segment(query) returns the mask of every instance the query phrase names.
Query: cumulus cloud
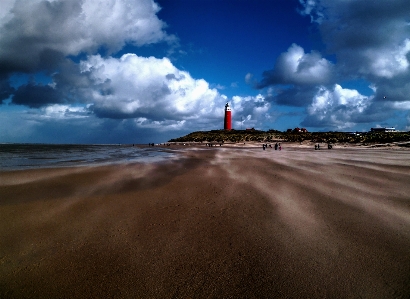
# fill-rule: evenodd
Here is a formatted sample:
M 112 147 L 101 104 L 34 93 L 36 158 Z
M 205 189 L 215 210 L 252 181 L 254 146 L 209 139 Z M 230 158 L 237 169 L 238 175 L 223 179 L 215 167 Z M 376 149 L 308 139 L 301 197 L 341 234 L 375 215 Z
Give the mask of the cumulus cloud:
M 99 117 L 120 119 L 133 118 L 137 126 L 145 128 L 156 128 L 160 130 L 180 129 L 185 126 L 191 128 L 206 129 L 211 124 L 218 124 L 222 118 L 224 105 L 229 99 L 218 92 L 217 88 L 211 88 L 205 80 L 192 78 L 188 72 L 177 69 L 168 58 L 159 59 L 152 57 L 147 58 L 138 56 L 134 54 L 126 54 L 119 58 L 104 58 L 99 55 L 91 56 L 80 64 L 81 71 L 90 81 L 88 93 L 83 95 L 91 104 L 89 109 Z M 245 97 L 233 96 L 231 103 L 235 117 L 248 116 L 258 121 L 266 114 L 270 107 L 270 103 L 266 102 L 262 95 Z
M 321 19 L 319 27 L 324 41 L 329 51 L 336 54 L 340 70 L 346 73 L 353 72 L 368 76 L 391 78 L 398 74 L 408 71 L 409 64 L 410 42 L 409 38 L 410 32 L 409 20 L 410 2 L 406 0 L 386 1 L 378 1 L 376 5 L 368 1 L 352 1 L 336 0 L 308 1 L 299 0 L 305 7 L 304 12 L 314 17 L 315 11 L 326 11 L 326 17 Z
M 217 91 L 223 87 L 217 83 L 213 89 L 204 79 L 193 79 L 188 72 L 177 69 L 168 58 L 141 57 L 134 54 L 126 54 L 118 58 L 111 55 L 122 49 L 127 44 L 141 46 L 165 41 L 173 52 L 178 43 L 175 37 L 165 32 L 166 24 L 157 17 L 160 7 L 152 0 L 33 0 L 28 2 L 21 0 L 5 0 L 0 13 L 0 55 L 1 101 L 9 100 L 13 104 L 32 108 L 30 114 L 36 117 L 36 121 L 53 119 L 60 121 L 96 117 L 101 119 L 130 120 L 129 125 L 146 130 L 179 130 L 184 127 L 205 129 L 211 123 L 218 123 L 217 119 L 223 118 L 223 107 L 228 98 Z M 35 82 L 35 80 L 12 87 L 7 77 L 16 73 L 33 74 L 40 71 L 47 73 L 52 83 Z M 235 104 L 253 118 L 267 109 L 260 104 L 260 99 L 254 100 L 250 97 L 241 100 L 235 99 Z M 87 58 L 79 61 L 79 54 L 87 54 Z M 103 48 L 105 55 L 96 54 Z M 257 106 L 251 108 L 251 102 Z M 243 109 L 241 101 L 245 102 Z
M 368 72 L 378 77 L 384 77 L 389 79 L 397 75 L 405 72 L 409 70 L 409 61 L 407 57 L 410 52 L 410 39 L 405 39 L 402 45 L 397 45 L 393 48 L 382 50 L 375 50 L 369 49 L 365 54 L 366 58 L 370 58 Z M 366 70 L 362 69 L 359 71 L 362 73 L 366 73 Z
M 236 118 L 235 125 L 239 128 L 241 125 L 241 121 L 246 121 L 246 126 L 254 127 L 270 118 L 269 109 L 271 108 L 271 104 L 267 101 L 265 97 L 260 94 L 256 96 L 244 96 L 246 97 L 238 96 L 232 96 L 232 104 Z
M 153 0 L 74 0 L 70 1 L 60 0 L 49 1 L 43 0 L 7 0 L 2 7 L 2 12 L 0 16 L 0 71 L 5 72 L 18 71 L 31 72 L 43 69 L 51 69 L 67 55 L 75 56 L 83 52 L 93 53 L 103 46 L 110 53 L 120 50 L 127 42 L 139 46 L 164 41 L 171 41 L 176 39 L 164 32 L 165 23 L 158 19 L 156 15 L 160 8 Z
M 317 93 L 314 95 L 312 103 L 307 107 L 308 115 L 303 124 L 307 126 L 320 127 L 332 127 L 340 130 L 350 128 L 360 121 L 363 115 L 372 103 L 372 97 L 365 96 L 361 94 L 356 90 L 343 88 L 336 83 L 331 90 L 322 86 L 318 88 Z
M 265 97 L 260 94 L 256 95 L 258 96 L 248 96 L 244 97 L 240 96 L 233 96 L 232 99 L 232 103 L 235 108 L 235 113 L 240 114 L 244 116 L 253 115 L 260 115 L 265 113 L 269 110 L 270 106 L 270 103 L 265 100 Z
M 10 99 L 11 103 L 39 110 L 32 115 L 42 115 L 44 119 L 61 119 L 83 118 L 94 115 L 100 118 L 113 119 L 133 119 L 131 123 L 136 127 L 147 129 L 179 129 L 201 117 L 208 119 L 221 117 L 226 97 L 218 93 L 217 89 L 222 87 L 211 88 L 205 80 L 192 78 L 188 72 L 178 70 L 168 58 L 158 59 L 152 57 L 146 58 L 131 54 L 126 54 L 119 58 L 108 56 L 92 55 L 102 48 L 106 49 L 106 54 L 115 53 L 128 43 L 139 46 L 160 42 L 167 42 L 174 51 L 177 39 L 163 30 L 167 25 L 156 16 L 160 8 L 153 0 L 75 0 L 71 1 L 55 0 L 51 1 L 37 0 L 26 2 L 19 0 L 7 0 L 2 5 L 0 16 L 0 82 L 1 86 L 0 101 Z M 50 75 L 51 83 L 46 84 L 32 80 L 13 88 L 8 80 L 8 76 L 17 72 L 32 74 L 39 71 L 45 71 Z M 68 57 L 89 52 L 88 58 L 79 62 Z
M 256 84 L 256 88 L 263 88 L 272 85 L 285 85 L 289 84 L 300 85 L 307 85 L 324 84 L 330 81 L 332 77 L 332 64 L 317 52 L 305 53 L 303 48 L 295 44 L 292 44 L 287 51 L 283 53 L 279 56 L 273 69 L 263 73 L 263 78 L 261 82 Z M 248 77 L 248 82 L 252 78 Z
M 112 141 L 124 130 L 138 130 L 147 134 L 169 130 L 188 131 L 220 128 L 224 104 L 229 101 L 233 109 L 234 122 L 237 126 L 241 117 L 247 119 L 247 125 L 256 126 L 271 118 L 272 104 L 306 107 L 307 115 L 303 126 L 348 128 L 356 123 L 382 119 L 389 111 L 409 110 L 410 78 L 410 33 L 409 18 L 410 4 L 409 0 L 379 1 L 376 6 L 368 1 L 323 0 L 300 0 L 300 14 L 311 17 L 314 26 L 319 29 L 327 53 L 307 52 L 299 45 L 293 44 L 278 57 L 273 68 L 264 72 L 260 81 L 250 73 L 245 78 L 247 83 L 259 89 L 270 89 L 267 95 L 227 97 L 220 93 L 224 86 L 217 84 L 211 86 L 203 79 L 193 78 L 189 72 L 180 70 L 167 58 L 144 57 L 128 54 L 118 57 L 126 44 L 141 46 L 157 43 L 168 43 L 169 53 L 177 51 L 178 39 L 166 32 L 166 24 L 157 17 L 160 7 L 152 0 L 3 0 L 0 12 L 0 101 L 4 106 L 22 105 L 30 108 L 25 116 L 28 124 L 36 123 L 46 133 L 45 122 L 59 129 L 65 120 L 85 126 L 86 122 L 103 136 L 109 128 L 113 132 Z M 10 84 L 10 74 L 23 73 L 28 77 L 40 71 L 48 76 L 51 82 L 23 82 L 19 86 Z M 358 79 L 372 83 L 374 95 L 366 96 L 353 89 L 343 88 L 343 81 Z M 332 56 L 332 62 L 325 58 L 324 54 Z
M 341 129 L 352 127 L 358 123 L 370 122 L 392 116 L 395 111 L 408 109 L 410 89 L 410 27 L 409 22 L 410 2 L 405 0 L 389 1 L 378 1 L 376 5 L 368 1 L 322 0 L 300 0 L 299 14 L 306 16 L 310 16 L 313 26 L 319 30 L 327 54 L 334 55 L 334 62 L 328 61 L 318 52 L 305 53 L 302 47 L 295 44 L 279 56 L 273 69 L 263 73 L 263 79 L 255 84 L 253 76 L 247 76 L 247 82 L 260 89 L 267 87 L 273 91 L 267 100 L 282 105 L 306 107 L 308 115 L 303 122 L 303 126 L 330 127 Z M 368 81 L 375 94 L 366 96 L 353 89 L 342 88 L 344 82 L 358 79 Z
M 225 100 L 216 89 L 211 89 L 205 80 L 192 78 L 189 73 L 177 69 L 168 58 L 159 59 L 152 57 L 147 58 L 138 56 L 134 54 L 127 54 L 119 58 L 104 58 L 99 55 L 90 56 L 88 60 L 81 62 L 81 71 L 87 74 L 92 83 L 88 97 L 93 104 L 91 108 L 96 114 L 102 117 L 119 118 L 133 118 L 144 117 L 153 120 L 181 120 L 195 118 L 204 115 L 211 116 L 216 114 L 215 109 L 222 107 Z

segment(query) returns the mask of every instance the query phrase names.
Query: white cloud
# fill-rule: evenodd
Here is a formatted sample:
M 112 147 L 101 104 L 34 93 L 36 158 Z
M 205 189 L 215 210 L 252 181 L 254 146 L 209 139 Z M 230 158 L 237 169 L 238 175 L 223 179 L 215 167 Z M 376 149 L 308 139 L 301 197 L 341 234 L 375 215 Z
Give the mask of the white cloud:
M 383 118 L 392 116 L 395 110 L 404 110 L 409 109 L 408 98 L 410 87 L 410 31 L 409 22 L 410 0 L 380 1 L 376 4 L 370 1 L 332 0 L 299 0 L 303 8 L 299 12 L 303 15 L 309 15 L 320 33 L 327 53 L 334 55 L 336 63 L 334 67 L 339 81 L 353 81 L 357 79 L 369 82 L 375 94 L 364 102 L 374 102 L 371 106 L 365 105 L 367 109 L 363 107 L 363 112 L 360 111 L 360 100 L 346 105 L 338 105 L 333 91 L 327 89 L 315 97 L 314 102 L 309 107 L 309 111 L 316 111 L 317 117 L 311 113 L 307 118 L 308 124 L 320 125 L 319 118 L 323 119 L 322 124 L 335 124 L 339 120 L 367 122 L 379 121 Z
M 377 76 L 382 77 L 391 78 L 401 73 L 408 71 L 409 67 L 409 62 L 406 56 L 410 51 L 410 39 L 406 39 L 401 46 L 392 47 L 385 49 L 369 49 L 364 53 L 370 62 L 370 67 L 367 71 L 364 67 L 360 70 L 363 74 L 369 72 Z
M 167 58 L 159 59 L 152 57 L 146 58 L 131 54 L 126 54 L 119 58 L 104 58 L 98 55 L 91 56 L 85 61 L 81 61 L 81 69 L 83 74 L 87 74 L 93 84 L 91 93 L 84 95 L 92 104 L 90 108 L 100 117 L 119 118 L 134 118 L 137 126 L 145 128 L 155 128 L 159 130 L 176 130 L 184 127 L 204 129 L 211 124 L 222 124 L 224 104 L 229 100 L 226 96 L 219 93 L 216 88 L 211 88 L 205 80 L 192 78 L 189 73 L 178 69 Z M 260 95 L 247 97 L 233 96 L 231 103 L 234 118 L 249 117 L 259 121 L 265 117 L 270 107 L 270 103 L 265 101 L 264 96 Z
M 92 53 L 104 46 L 109 52 L 115 52 L 121 49 L 127 42 L 139 46 L 158 42 L 175 40 L 175 37 L 167 35 L 164 31 L 165 24 L 157 18 L 156 14 L 160 8 L 153 0 L 58 0 L 51 1 L 35 0 L 26 1 L 22 0 L 8 0 L 3 7 L 0 16 L 0 66 L 3 61 L 8 61 L 8 69 L 13 63 L 17 70 L 21 69 L 36 70 L 54 63 L 53 60 L 58 60 L 59 55 L 76 55 L 82 52 Z
M 410 8 L 409 0 L 378 1 L 377 5 L 370 1 L 323 0 L 319 1 L 307 0 L 299 0 L 303 7 L 301 15 L 310 15 L 313 19 L 317 18 L 317 12 L 321 12 L 319 28 L 329 52 L 336 54 L 340 71 L 353 74 L 357 72 L 365 76 L 373 76 L 387 78 L 391 78 L 408 71 L 409 61 L 407 56 L 410 51 L 410 47 L 408 19 Z
M 299 0 L 299 1 L 302 6 L 304 8 L 298 11 L 303 15 L 309 15 L 311 18 L 311 22 L 321 23 L 325 17 L 323 12 L 321 10 L 321 6 L 317 4 L 320 1 L 310 0 Z
M 43 111 L 42 112 L 41 116 L 46 118 L 61 119 L 83 118 L 89 117 L 88 116 L 88 111 L 87 107 L 72 106 L 68 105 L 64 105 L 54 104 L 55 105 L 50 105 L 41 109 Z
M 353 126 L 356 122 L 358 117 L 360 117 L 370 105 L 372 101 L 372 97 L 368 97 L 360 94 L 357 90 L 347 89 L 342 88 L 342 87 L 336 83 L 331 91 L 325 87 L 320 87 L 308 109 L 308 118 L 306 121 L 312 126 L 318 126 L 322 125 L 335 127 L 338 129 L 345 129 Z
M 393 101 L 395 102 L 391 102 L 391 104 L 390 104 L 392 108 L 399 110 L 410 110 L 410 101 L 401 101 L 403 102 Z
M 274 69 L 269 71 L 265 71 L 263 75 L 264 79 L 258 85 L 259 89 L 265 87 L 272 85 L 286 84 L 305 85 L 325 84 L 330 81 L 333 76 L 333 64 L 324 58 L 317 52 L 305 53 L 303 48 L 296 44 L 292 44 L 287 51 L 281 54 L 277 60 Z M 251 77 L 247 75 L 246 79 L 249 83 Z
M 115 48 L 113 49 L 120 49 L 126 41 L 141 45 L 154 43 L 164 39 L 166 35 L 162 30 L 164 26 L 163 22 L 157 18 L 156 14 L 160 9 L 158 5 L 152 0 L 86 0 L 82 6 L 83 10 L 81 18 L 84 20 L 84 24 L 89 26 L 87 31 L 92 38 L 99 44 L 106 44 Z
M 94 83 L 90 97 L 94 105 L 93 109 L 98 115 L 118 118 L 148 117 L 153 120 L 163 120 L 167 119 L 180 120 L 196 118 L 203 116 L 217 116 L 216 109 L 222 107 L 225 100 L 216 89 L 210 89 L 209 84 L 203 79 L 193 79 L 188 72 L 178 70 L 167 58 L 159 59 L 152 57 L 148 58 L 140 57 L 134 54 L 127 54 L 119 58 L 103 58 L 98 55 L 92 56 L 86 61 L 81 62 L 82 73 L 88 73 Z
M 152 129 L 162 132 L 167 131 L 173 131 L 182 130 L 185 126 L 187 121 L 185 120 L 177 121 L 173 120 L 159 121 L 153 121 L 147 118 L 140 117 L 135 119 L 134 122 L 137 128 Z
M 264 96 L 260 94 L 256 96 L 248 96 L 244 97 L 238 96 L 232 96 L 232 105 L 234 113 L 235 113 L 237 121 L 237 125 L 241 125 L 241 122 L 239 121 L 239 117 L 243 119 L 247 120 L 246 125 L 249 126 L 256 126 L 259 124 L 263 123 L 266 119 L 270 117 L 268 113 L 271 106 L 271 104 L 265 100 Z
M 321 57 L 321 56 L 318 52 L 306 53 L 304 52 L 303 48 L 295 44 L 293 44 L 286 53 L 281 54 L 275 67 L 278 71 L 280 75 L 286 81 L 290 83 L 303 84 L 316 84 L 325 82 L 329 79 L 331 71 L 331 63 L 327 60 Z

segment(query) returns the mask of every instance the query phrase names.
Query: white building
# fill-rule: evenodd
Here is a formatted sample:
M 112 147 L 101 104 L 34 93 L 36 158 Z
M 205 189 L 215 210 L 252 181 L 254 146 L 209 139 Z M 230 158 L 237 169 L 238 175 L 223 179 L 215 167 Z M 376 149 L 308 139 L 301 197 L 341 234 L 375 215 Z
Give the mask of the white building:
M 371 132 L 396 132 L 395 128 L 393 127 L 386 127 L 382 128 L 371 128 Z

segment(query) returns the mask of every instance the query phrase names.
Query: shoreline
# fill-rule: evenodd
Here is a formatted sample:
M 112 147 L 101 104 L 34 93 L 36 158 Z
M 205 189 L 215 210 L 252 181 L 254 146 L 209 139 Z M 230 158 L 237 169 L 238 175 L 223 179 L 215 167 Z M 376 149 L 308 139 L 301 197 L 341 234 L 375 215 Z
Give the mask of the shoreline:
M 257 142 L 235 143 L 213 143 L 211 147 L 207 146 L 207 143 L 191 142 L 175 143 L 169 145 L 163 143 L 155 144 L 155 146 L 142 144 L 123 144 L 118 146 L 129 148 L 137 148 L 145 150 L 148 149 L 155 151 L 174 154 L 168 157 L 163 157 L 154 155 L 145 157 L 143 156 L 137 158 L 127 159 L 125 155 L 117 161 L 106 161 L 78 162 L 70 160 L 64 161 L 60 163 L 50 164 L 28 164 L 24 166 L 8 166 L 4 168 L 0 168 L 0 173 L 5 172 L 21 171 L 41 169 L 55 169 L 92 167 L 117 166 L 132 164 L 143 164 L 160 163 L 174 159 L 179 159 L 186 151 L 205 150 L 225 150 L 229 149 L 237 151 L 244 150 L 255 150 L 256 156 L 263 144 L 267 144 L 266 153 L 273 152 L 280 152 L 280 150 L 274 150 L 274 145 L 276 142 L 267 143 Z M 315 145 L 320 144 L 320 152 L 331 150 L 333 151 L 348 150 L 374 150 L 381 151 L 385 150 L 406 151 L 410 151 L 410 142 L 402 146 L 396 143 L 376 144 L 367 145 L 347 144 L 332 144 L 332 149 L 327 148 L 327 143 L 304 142 L 301 144 L 298 142 L 288 142 L 278 141 L 282 146 L 282 151 L 297 151 L 307 153 L 315 150 Z M 117 145 L 111 145 L 116 147 Z
M 263 144 L 269 144 L 273 146 L 276 143 L 281 143 L 284 147 L 293 148 L 310 148 L 314 149 L 315 144 L 319 144 L 323 149 L 327 149 L 328 143 L 324 142 L 313 142 L 309 141 L 297 142 L 292 142 L 284 141 L 279 139 L 277 140 L 273 140 L 270 142 L 253 142 L 255 141 L 247 142 L 223 142 L 225 143 L 217 142 L 183 142 L 161 143 L 154 145 L 158 147 L 164 148 L 163 147 L 172 149 L 176 147 L 180 148 L 191 147 L 208 147 L 205 145 L 209 143 L 216 147 L 220 147 L 221 144 L 222 147 L 243 148 L 262 147 Z M 410 149 L 410 140 L 405 142 L 377 143 L 366 144 L 356 143 L 332 143 L 333 148 L 364 148 L 386 148 L 401 149 L 406 150 Z M 170 144 L 169 146 L 166 144 Z
M 344 297 L 390 298 L 405 297 L 410 291 L 410 151 L 360 148 L 348 148 L 318 151 L 284 146 L 282 152 L 251 147 L 236 151 L 226 146 L 197 150 L 193 147 L 181 146 L 178 158 L 156 163 L 127 163 L 118 165 L 66 168 L 49 168 L 0 172 L 0 298 L 27 298 L 56 297 L 79 298 L 111 297 L 118 298 L 141 297 L 217 297 L 258 298 Z

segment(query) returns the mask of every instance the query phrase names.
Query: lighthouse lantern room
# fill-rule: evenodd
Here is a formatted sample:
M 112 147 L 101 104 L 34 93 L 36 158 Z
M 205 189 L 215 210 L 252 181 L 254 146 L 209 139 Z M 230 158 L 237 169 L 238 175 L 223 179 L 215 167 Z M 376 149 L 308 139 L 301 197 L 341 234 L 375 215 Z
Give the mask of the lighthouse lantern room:
M 232 129 L 231 114 L 231 109 L 228 103 L 226 103 L 225 108 L 225 112 L 224 125 L 224 129 L 226 130 L 230 130 Z

